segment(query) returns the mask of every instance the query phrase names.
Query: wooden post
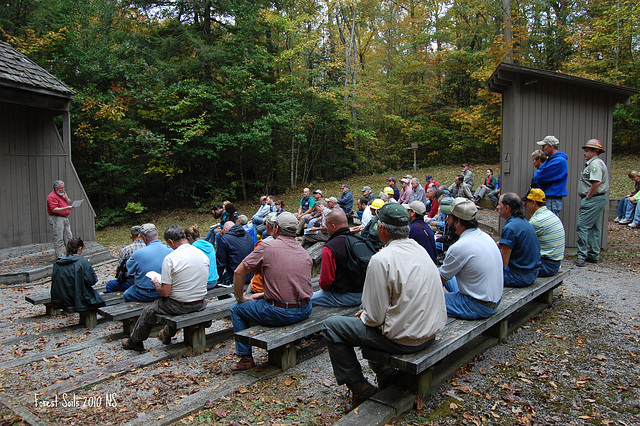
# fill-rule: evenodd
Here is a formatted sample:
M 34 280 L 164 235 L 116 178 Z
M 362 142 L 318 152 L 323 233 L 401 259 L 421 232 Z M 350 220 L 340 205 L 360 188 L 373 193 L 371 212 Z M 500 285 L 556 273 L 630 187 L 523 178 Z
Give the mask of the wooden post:
M 268 351 L 269 359 L 269 363 L 276 366 L 280 368 L 284 371 L 296 365 L 297 358 L 296 353 L 296 349 L 295 342 L 288 344 Z
M 51 303 L 47 303 L 49 304 L 45 304 L 46 310 L 46 315 L 51 316 L 55 316 L 63 314 L 61 309 L 55 309 Z
M 208 322 L 185 327 L 184 332 L 184 340 L 186 345 L 192 348 L 193 351 L 197 353 L 202 353 L 206 348 L 206 338 L 205 329 L 212 324 L 210 320 Z
M 80 325 L 82 325 L 88 328 L 92 328 L 96 326 L 97 324 L 97 310 L 89 310 L 87 311 L 81 312 L 79 313 L 80 317 Z

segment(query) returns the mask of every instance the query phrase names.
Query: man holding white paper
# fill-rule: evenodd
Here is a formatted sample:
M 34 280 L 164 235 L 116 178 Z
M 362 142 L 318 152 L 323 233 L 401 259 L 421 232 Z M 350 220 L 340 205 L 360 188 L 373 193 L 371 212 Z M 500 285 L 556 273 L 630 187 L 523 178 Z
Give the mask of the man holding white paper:
M 68 217 L 75 205 L 67 195 L 65 189 L 65 183 L 61 180 L 56 180 L 53 184 L 53 191 L 47 197 L 47 212 L 49 216 L 48 220 L 53 229 L 53 241 L 56 258 L 64 257 L 67 254 L 65 248 L 69 240 L 73 237 Z

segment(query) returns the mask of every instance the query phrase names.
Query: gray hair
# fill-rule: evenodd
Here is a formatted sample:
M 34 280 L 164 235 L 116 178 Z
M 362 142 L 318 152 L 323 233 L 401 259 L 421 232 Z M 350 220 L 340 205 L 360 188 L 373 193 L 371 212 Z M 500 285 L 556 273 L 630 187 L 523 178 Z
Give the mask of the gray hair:
M 420 183 L 418 178 L 412 178 L 411 183 L 421 184 Z
M 55 191 L 59 185 L 64 184 L 64 181 L 60 180 L 55 180 L 53 184 L 53 188 Z
M 174 241 L 178 241 L 186 239 L 186 235 L 182 227 L 177 224 L 172 224 L 165 230 L 164 235 L 165 242 L 170 239 Z
M 284 228 L 285 227 L 280 227 L 277 223 L 277 222 L 273 225 L 276 226 L 277 226 L 279 230 L 279 234 L 277 235 L 288 237 L 295 237 L 296 235 L 297 230 L 290 231 Z
M 410 225 L 403 225 L 399 226 L 395 225 L 391 225 L 383 222 L 379 222 L 383 224 L 389 235 L 392 240 L 408 238 L 410 233 Z

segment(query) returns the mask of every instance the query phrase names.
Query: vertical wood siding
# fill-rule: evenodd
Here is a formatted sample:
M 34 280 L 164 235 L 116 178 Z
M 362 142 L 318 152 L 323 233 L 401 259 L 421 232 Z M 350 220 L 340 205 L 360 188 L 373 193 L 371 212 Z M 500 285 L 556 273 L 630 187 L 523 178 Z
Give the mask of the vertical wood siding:
M 68 144 L 63 142 L 53 120 L 59 114 L 47 110 L 0 102 L 0 174 L 3 178 L 3 183 L 0 187 L 0 198 L 2 202 L 2 215 L 0 215 L 0 248 L 51 242 L 52 238 L 46 210 L 46 197 L 51 192 L 53 181 L 60 179 L 64 180 L 67 192 L 72 199 L 86 199 L 80 208 L 72 210 L 70 217 L 73 234 L 88 241 L 95 240 L 95 214 L 74 168 L 67 148 Z

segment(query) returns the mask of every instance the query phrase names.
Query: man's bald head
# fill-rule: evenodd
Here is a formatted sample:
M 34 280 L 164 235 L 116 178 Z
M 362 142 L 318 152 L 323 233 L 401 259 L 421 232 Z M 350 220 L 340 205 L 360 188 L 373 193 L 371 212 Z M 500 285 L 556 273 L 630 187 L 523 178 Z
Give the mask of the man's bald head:
M 344 211 L 340 209 L 341 210 L 334 210 L 329 213 L 326 218 L 326 225 L 328 234 L 331 235 L 339 229 L 348 228 L 348 221 Z
M 223 233 L 225 233 L 229 231 L 235 224 L 235 223 L 231 221 L 226 221 L 223 227 Z

